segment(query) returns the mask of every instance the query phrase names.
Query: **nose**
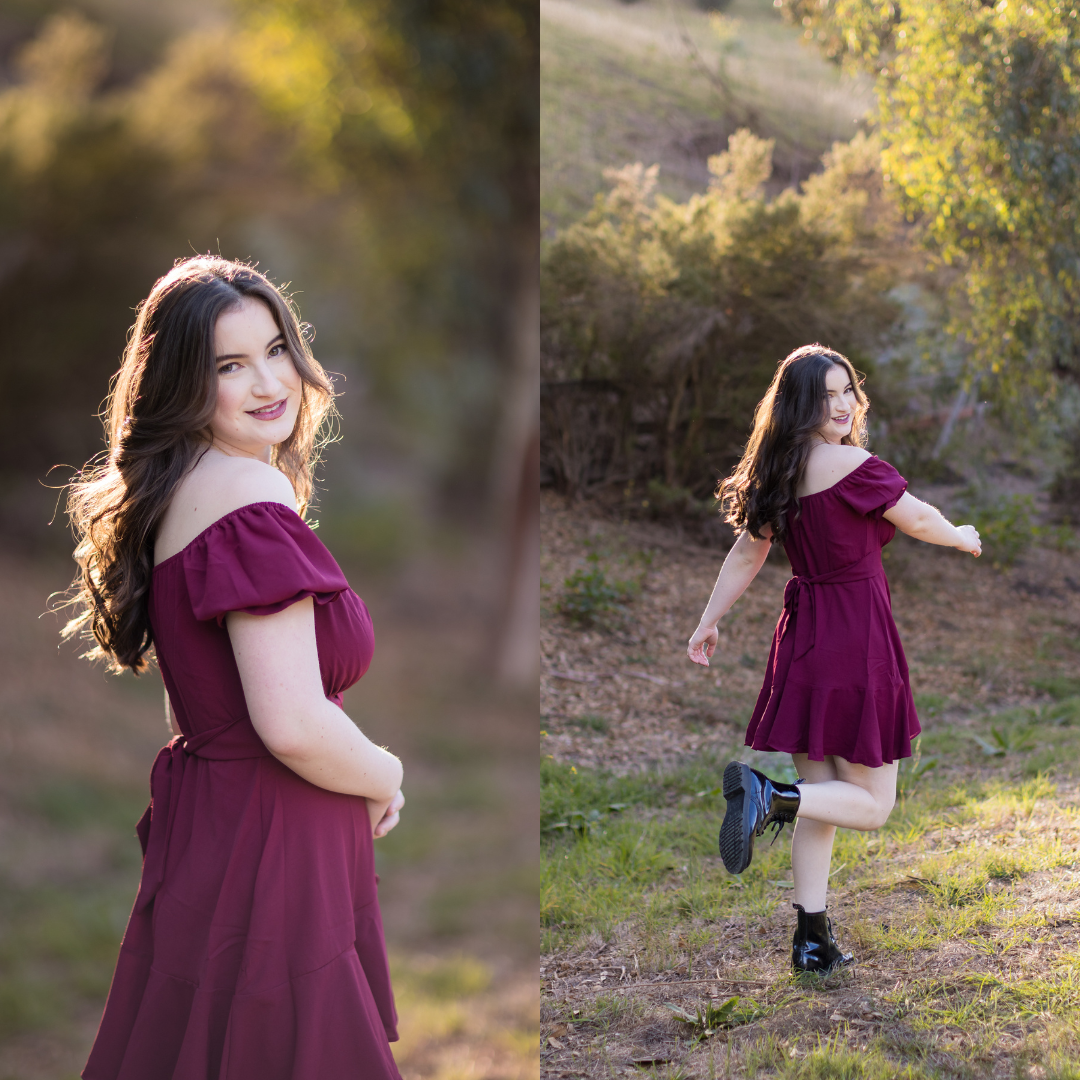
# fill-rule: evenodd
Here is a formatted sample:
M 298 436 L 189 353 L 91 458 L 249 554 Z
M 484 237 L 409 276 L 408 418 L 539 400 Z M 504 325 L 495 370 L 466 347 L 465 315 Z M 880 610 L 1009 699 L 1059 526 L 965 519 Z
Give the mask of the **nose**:
M 262 360 L 255 367 L 256 378 L 252 386 L 252 392 L 255 397 L 275 399 L 282 396 L 284 385 L 266 362 Z

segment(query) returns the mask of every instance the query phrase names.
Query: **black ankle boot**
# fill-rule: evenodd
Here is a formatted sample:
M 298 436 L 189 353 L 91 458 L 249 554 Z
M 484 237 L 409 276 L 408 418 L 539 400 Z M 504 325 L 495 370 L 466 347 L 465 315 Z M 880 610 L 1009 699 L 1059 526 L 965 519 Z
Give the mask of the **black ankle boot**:
M 725 866 L 730 873 L 737 874 L 745 870 L 752 860 L 754 838 L 761 835 L 767 826 L 775 824 L 777 836 L 785 823 L 793 822 L 800 803 L 800 791 L 796 785 L 773 781 L 742 762 L 731 762 L 726 767 L 723 780 L 723 792 L 728 804 L 719 835 L 719 848 Z
M 807 913 L 801 905 L 793 904 L 797 914 L 797 928 L 793 938 L 792 951 L 792 964 L 794 972 L 810 972 L 825 975 L 854 962 L 853 955 L 842 953 L 832 935 L 831 922 L 824 911 Z

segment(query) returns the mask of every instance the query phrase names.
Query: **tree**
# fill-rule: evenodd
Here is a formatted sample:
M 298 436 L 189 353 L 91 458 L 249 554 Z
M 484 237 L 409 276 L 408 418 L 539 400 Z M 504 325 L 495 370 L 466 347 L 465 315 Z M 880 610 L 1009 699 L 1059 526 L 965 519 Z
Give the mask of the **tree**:
M 1040 0 L 982 3 L 977 0 L 783 0 L 784 12 L 836 60 L 864 66 L 878 75 L 880 133 L 884 175 L 937 263 L 957 270 L 950 330 L 965 343 L 973 368 L 996 374 L 1006 388 L 1022 384 L 1046 387 L 1052 373 L 1080 383 L 1080 225 L 1076 197 L 1080 186 L 1080 12 L 1073 6 Z

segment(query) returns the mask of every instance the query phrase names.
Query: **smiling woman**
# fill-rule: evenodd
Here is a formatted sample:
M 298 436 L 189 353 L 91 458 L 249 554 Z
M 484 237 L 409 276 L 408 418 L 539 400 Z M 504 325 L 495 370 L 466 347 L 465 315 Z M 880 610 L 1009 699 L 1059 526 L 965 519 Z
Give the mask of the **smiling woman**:
M 769 827 L 797 821 L 792 843 L 793 901 L 798 916 L 791 955 L 794 971 L 826 974 L 853 961 L 836 945 L 824 906 L 836 827 L 868 831 L 882 827 L 894 806 L 898 760 L 911 756 L 911 741 L 920 729 L 880 553 L 898 529 L 922 540 L 980 555 L 980 540 L 973 526 L 954 527 L 935 509 L 912 497 L 895 468 L 863 449 L 868 402 L 848 358 L 816 344 L 799 348 L 782 361 L 758 409 L 743 459 L 718 493 L 738 534 L 687 649 L 690 661 L 708 667 L 718 644 L 718 623 L 762 568 L 771 543 L 783 543 L 792 568 L 761 691 L 745 737 L 753 749 L 790 753 L 801 779 L 797 785 L 774 781 L 742 762 L 728 763 L 722 780 L 727 807 L 718 840 L 728 872 L 742 873 L 753 859 L 754 841 Z
M 113 670 L 144 671 L 152 647 L 166 688 L 166 712 L 175 737 L 159 754 L 151 774 L 151 804 L 138 827 L 144 858 L 142 878 L 84 1080 L 231 1080 L 361 1076 L 382 1080 L 400 1078 L 389 1048 L 397 1027 L 375 886 L 372 840 L 396 826 L 402 805 L 400 761 L 368 740 L 342 711 L 342 694 L 370 665 L 374 640 L 368 611 L 304 520 L 319 429 L 332 410 L 332 385 L 312 355 L 293 308 L 268 280 L 248 266 L 210 257 L 181 262 L 158 282 L 140 309 L 109 406 L 109 459 L 74 482 L 68 509 L 80 539 L 74 616 L 64 634 L 88 633 Z

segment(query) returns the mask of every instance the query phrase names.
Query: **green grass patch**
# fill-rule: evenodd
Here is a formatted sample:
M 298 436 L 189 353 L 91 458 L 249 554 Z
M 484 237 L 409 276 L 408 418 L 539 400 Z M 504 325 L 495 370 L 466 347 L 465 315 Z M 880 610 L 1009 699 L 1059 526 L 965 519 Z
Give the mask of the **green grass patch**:
M 126 790 L 78 777 L 57 777 L 49 780 L 33 791 L 23 801 L 25 807 L 51 824 L 67 831 L 77 830 L 88 827 L 109 828 L 133 834 L 135 824 L 141 816 L 149 800 L 147 790 Z

